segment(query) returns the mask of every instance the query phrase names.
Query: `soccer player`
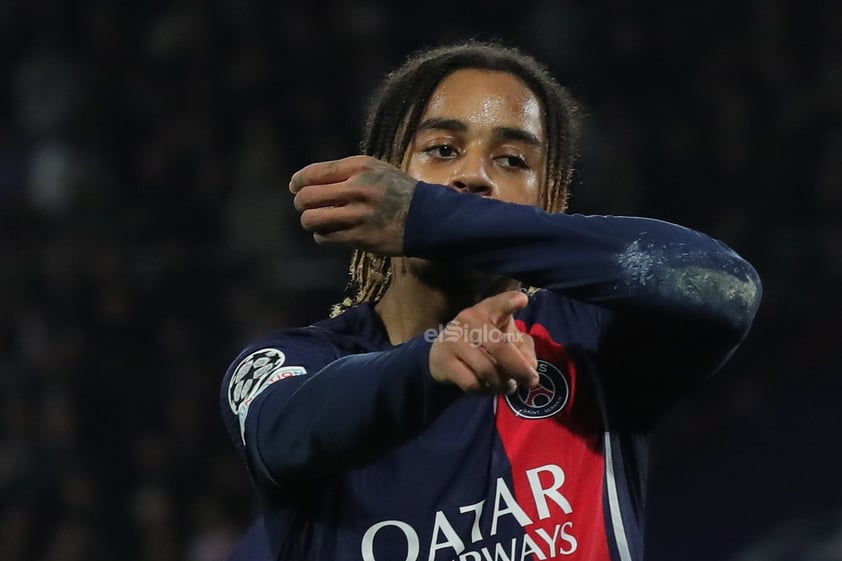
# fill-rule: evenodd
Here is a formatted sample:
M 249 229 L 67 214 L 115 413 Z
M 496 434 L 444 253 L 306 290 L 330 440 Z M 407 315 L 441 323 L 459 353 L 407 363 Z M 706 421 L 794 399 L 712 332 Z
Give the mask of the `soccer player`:
M 641 561 L 648 446 L 654 424 L 666 407 L 718 369 L 747 334 L 759 304 L 762 286 L 754 269 L 724 244 L 693 230 L 649 218 L 564 214 L 574 158 L 576 104 L 544 67 L 519 51 L 492 44 L 472 43 L 418 53 L 386 78 L 370 109 L 361 156 L 310 165 L 293 175 L 290 186 L 303 226 L 318 242 L 354 248 L 348 298 L 330 318 L 307 327 L 278 330 L 251 344 L 234 361 L 223 382 L 221 397 L 224 420 L 261 500 L 262 514 L 233 553 L 232 559 L 302 561 L 512 561 L 516 560 Z

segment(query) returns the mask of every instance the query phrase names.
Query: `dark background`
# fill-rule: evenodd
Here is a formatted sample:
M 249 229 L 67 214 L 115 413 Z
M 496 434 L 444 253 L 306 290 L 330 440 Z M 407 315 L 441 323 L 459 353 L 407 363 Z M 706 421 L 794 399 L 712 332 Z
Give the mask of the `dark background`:
M 842 559 L 842 445 L 840 441 L 842 217 L 842 3 L 834 1 L 616 1 L 354 2 L 264 2 L 237 0 L 120 3 L 106 0 L 1 0 L 0 10 L 0 557 L 3 561 L 44 560 L 212 561 L 224 558 L 253 509 L 250 490 L 218 417 L 217 390 L 226 366 L 246 340 L 270 327 L 307 323 L 323 317 L 342 292 L 347 255 L 316 247 L 300 229 L 286 187 L 291 173 L 310 162 L 355 154 L 367 97 L 383 74 L 416 48 L 477 36 L 517 45 L 546 63 L 587 109 L 585 140 L 572 200 L 572 211 L 646 215 L 685 224 L 721 238 L 756 265 L 765 283 L 765 299 L 751 335 L 719 376 L 668 414 L 656 435 L 651 500 L 650 561 L 825 561 Z

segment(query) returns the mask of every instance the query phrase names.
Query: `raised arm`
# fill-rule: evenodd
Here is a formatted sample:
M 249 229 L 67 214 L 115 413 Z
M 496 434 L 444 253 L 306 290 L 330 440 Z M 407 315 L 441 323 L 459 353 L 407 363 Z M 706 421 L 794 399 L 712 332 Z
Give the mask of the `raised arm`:
M 320 244 L 341 245 L 387 255 L 404 255 L 452 261 L 487 272 L 509 276 L 527 283 L 616 310 L 647 310 L 717 326 L 738 342 L 748 330 L 760 302 L 761 286 L 756 270 L 726 245 L 698 232 L 666 222 L 645 218 L 551 214 L 534 207 L 503 202 L 413 180 L 395 167 L 369 157 L 357 156 L 336 161 L 313 164 L 294 174 L 290 184 L 303 225 Z
M 635 379 L 640 391 L 659 404 L 720 367 L 747 333 L 761 301 L 761 282 L 753 267 L 724 244 L 698 232 L 666 222 L 645 218 L 551 214 L 535 207 L 504 202 L 414 181 L 395 167 L 371 158 L 358 156 L 332 162 L 313 164 L 295 174 L 290 184 L 304 226 L 319 243 L 341 245 L 385 255 L 403 255 L 455 262 L 475 269 L 506 276 L 609 310 L 598 358 L 622 390 L 629 379 Z
M 451 189 L 423 183 L 416 189 L 407 219 L 404 250 L 407 255 L 457 262 L 466 266 L 518 279 L 529 284 L 622 312 L 633 311 L 672 316 L 682 322 L 699 322 L 727 334 L 735 343 L 741 339 L 750 325 L 759 304 L 761 288 L 757 273 L 748 263 L 724 244 L 696 231 L 658 220 L 634 217 L 551 214 L 531 206 L 513 204 L 456 192 Z

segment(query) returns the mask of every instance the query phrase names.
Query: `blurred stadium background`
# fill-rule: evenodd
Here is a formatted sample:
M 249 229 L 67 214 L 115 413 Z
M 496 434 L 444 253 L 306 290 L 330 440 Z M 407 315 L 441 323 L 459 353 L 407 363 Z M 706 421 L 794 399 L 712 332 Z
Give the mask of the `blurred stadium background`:
M 317 248 L 300 230 L 286 188 L 291 172 L 310 162 L 355 154 L 367 96 L 382 75 L 415 48 L 472 37 L 501 39 L 544 60 L 587 108 L 585 140 L 571 206 L 575 212 L 638 214 L 674 221 L 712 233 L 754 262 L 766 283 L 765 299 L 753 333 L 719 376 L 668 414 L 655 437 L 648 559 L 658 561 L 826 561 L 842 559 L 842 445 L 840 441 L 842 278 L 842 2 L 832 1 L 753 0 L 692 2 L 609 0 L 443 2 L 182 0 L 120 3 L 106 0 L 1 0 L 0 13 L 0 560 L 44 560 L 213 561 L 223 559 L 253 510 L 251 494 L 218 418 L 217 388 L 228 362 L 248 338 L 271 327 L 306 323 L 324 316 L 343 288 L 346 254 Z

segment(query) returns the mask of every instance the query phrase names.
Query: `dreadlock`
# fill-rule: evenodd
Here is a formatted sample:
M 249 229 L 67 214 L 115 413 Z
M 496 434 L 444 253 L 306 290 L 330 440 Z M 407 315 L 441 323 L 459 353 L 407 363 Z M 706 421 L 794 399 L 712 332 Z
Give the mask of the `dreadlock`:
M 495 43 L 471 41 L 463 44 L 435 48 L 414 53 L 405 63 L 387 75 L 371 102 L 361 145 L 362 153 L 399 166 L 413 139 L 416 128 L 430 98 L 441 81 L 457 70 L 470 69 L 507 72 L 522 80 L 542 104 L 547 143 L 546 179 L 539 193 L 539 206 L 550 212 L 563 212 L 566 207 L 576 154 L 575 143 L 578 133 L 578 105 L 542 64 L 516 49 Z M 344 301 L 334 306 L 332 316 L 337 315 L 349 307 L 365 301 L 375 302 L 381 298 L 391 282 L 391 262 L 389 258 L 355 249 L 352 256 Z

